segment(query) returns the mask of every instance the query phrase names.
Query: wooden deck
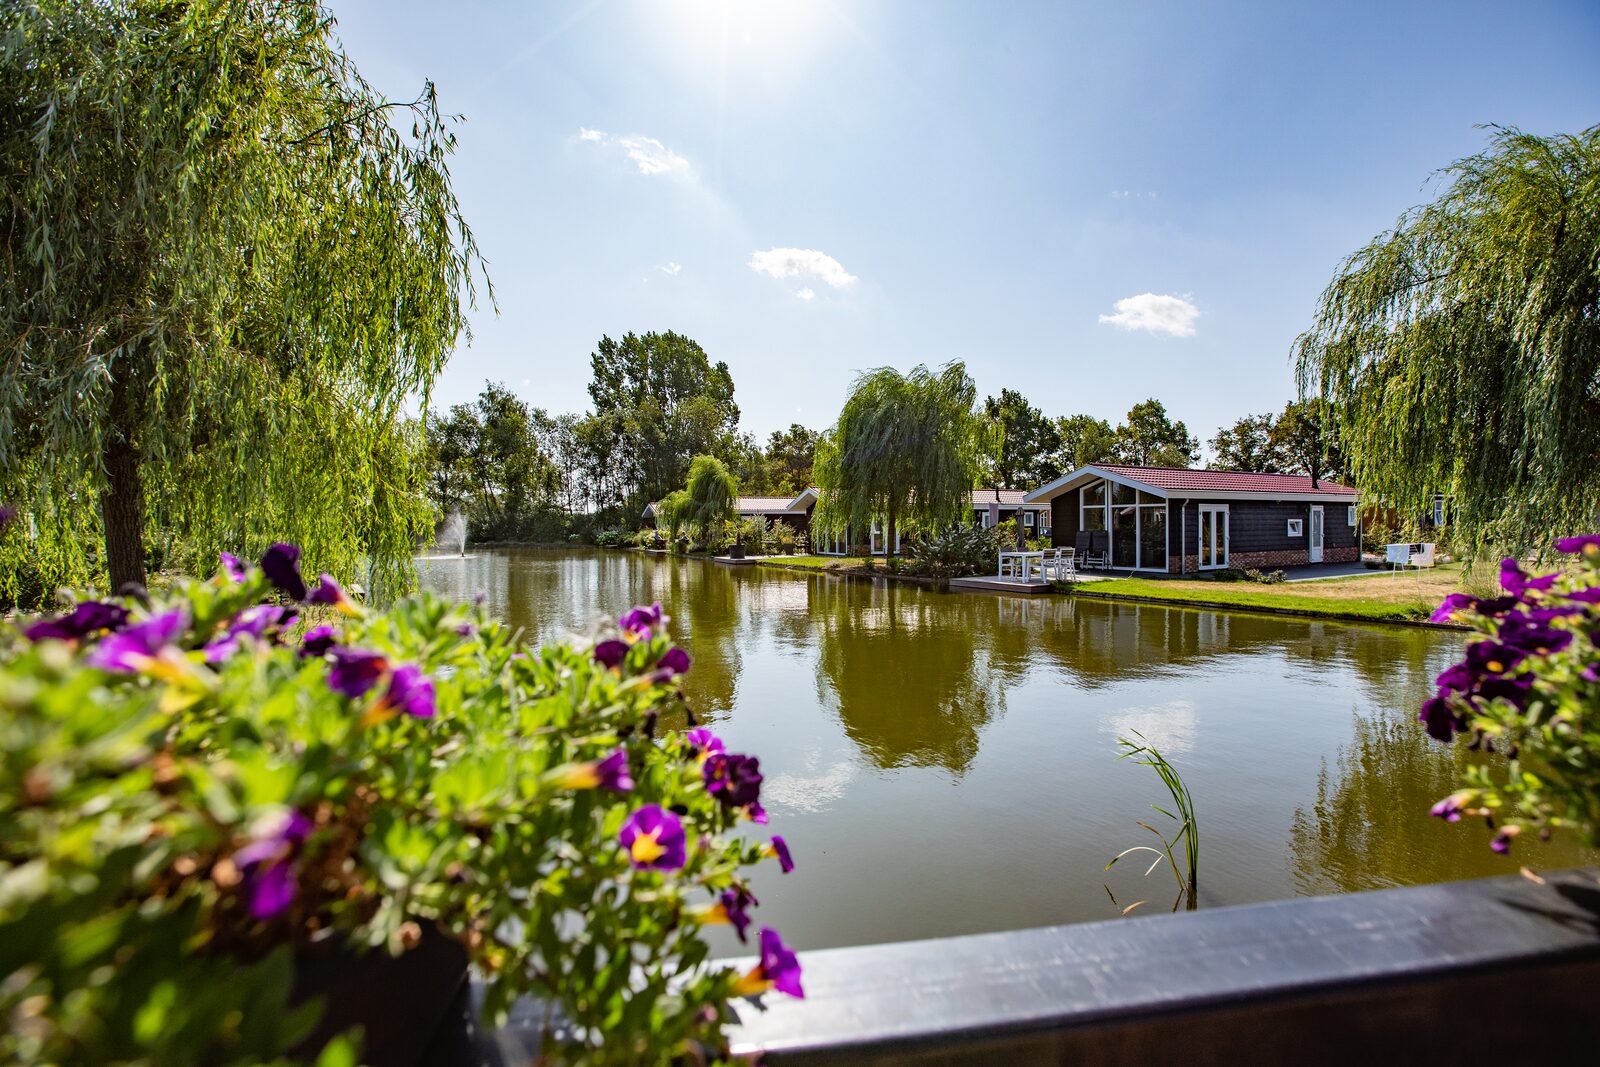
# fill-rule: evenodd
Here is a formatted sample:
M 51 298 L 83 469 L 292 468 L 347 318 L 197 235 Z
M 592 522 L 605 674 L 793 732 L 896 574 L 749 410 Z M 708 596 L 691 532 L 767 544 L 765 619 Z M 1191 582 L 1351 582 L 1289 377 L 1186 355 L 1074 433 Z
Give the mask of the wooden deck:
M 995 576 L 991 575 L 952 579 L 949 584 L 951 591 L 975 591 L 1032 594 L 1046 593 L 1052 590 L 1052 584 L 1043 580 L 1022 580 Z

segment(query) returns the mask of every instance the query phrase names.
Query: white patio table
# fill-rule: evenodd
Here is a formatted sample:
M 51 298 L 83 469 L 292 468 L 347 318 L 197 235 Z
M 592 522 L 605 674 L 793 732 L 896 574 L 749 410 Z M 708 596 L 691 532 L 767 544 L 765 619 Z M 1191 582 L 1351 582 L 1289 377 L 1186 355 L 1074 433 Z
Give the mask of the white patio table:
M 996 576 L 1002 578 L 1007 577 L 1007 562 L 1013 563 L 1013 570 L 1020 571 L 1016 576 L 1025 581 L 1030 579 L 1036 566 L 1042 578 L 1045 552 L 1041 551 L 1001 551 L 999 555 L 999 565 Z

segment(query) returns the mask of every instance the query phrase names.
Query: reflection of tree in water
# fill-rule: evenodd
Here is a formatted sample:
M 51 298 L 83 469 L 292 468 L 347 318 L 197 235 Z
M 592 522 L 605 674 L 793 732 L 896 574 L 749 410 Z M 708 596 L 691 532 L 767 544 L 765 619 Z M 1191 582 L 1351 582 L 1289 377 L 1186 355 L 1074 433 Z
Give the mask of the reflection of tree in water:
M 939 766 L 961 775 L 970 765 L 978 751 L 980 730 L 1005 709 L 1002 684 L 977 644 L 976 632 L 958 598 L 931 597 L 915 589 L 905 592 L 890 584 L 851 589 L 843 582 L 815 584 L 814 616 L 820 629 L 819 696 L 825 704 L 835 706 L 846 734 L 880 767 Z
M 683 691 L 696 716 L 708 723 L 720 720 L 733 708 L 742 661 L 737 642 L 741 621 L 739 590 L 733 574 L 726 568 L 700 561 L 675 561 L 658 576 L 659 599 L 670 607 L 672 633 L 690 652 L 693 666 L 684 679 Z
M 1458 747 L 1435 743 L 1409 715 L 1401 712 L 1379 716 L 1353 716 L 1353 742 L 1342 747 L 1332 772 L 1325 764 L 1319 774 L 1315 803 L 1296 810 L 1290 830 L 1290 862 L 1297 889 L 1306 894 L 1362 890 L 1515 873 L 1519 864 L 1489 851 L 1489 834 L 1477 819 L 1451 825 L 1428 815 L 1431 804 L 1457 788 L 1463 763 L 1474 756 Z M 1562 867 L 1596 862 L 1598 855 L 1560 838 L 1546 844 L 1518 842 L 1518 860 L 1540 867 Z

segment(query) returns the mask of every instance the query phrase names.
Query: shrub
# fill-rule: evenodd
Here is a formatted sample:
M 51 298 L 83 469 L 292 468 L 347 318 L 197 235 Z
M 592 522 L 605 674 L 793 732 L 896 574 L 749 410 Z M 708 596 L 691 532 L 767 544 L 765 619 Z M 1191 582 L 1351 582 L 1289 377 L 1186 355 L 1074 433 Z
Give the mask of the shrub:
M 632 540 L 633 536 L 627 529 L 618 528 L 610 528 L 596 532 L 593 542 L 600 547 L 623 547 Z
M 946 580 L 991 572 L 995 569 L 1000 542 L 993 530 L 967 525 L 955 525 L 942 533 L 920 540 L 911 547 L 912 558 L 920 565 L 920 574 L 939 580 Z
M 728 999 L 776 985 L 798 995 L 798 963 L 764 930 L 762 966 L 743 976 L 708 961 L 700 924 L 732 921 L 743 938 L 752 903 L 740 871 L 770 853 L 791 866 L 781 837 L 764 846 L 734 833 L 742 817 L 762 822 L 757 761 L 727 752 L 706 730 L 655 738 L 659 715 L 684 711 L 675 681 L 690 659 L 668 639 L 659 607 L 631 611 L 594 643 L 521 647 L 511 629 L 427 595 L 380 613 L 362 611 L 327 575 L 308 592 L 288 546 L 273 546 L 258 570 L 231 561 L 215 579 L 179 582 L 152 603 L 84 601 L 65 616 L 0 635 L 0 1007 L 10 1026 L 0 1034 L 0 1058 L 10 1062 L 244 1063 L 274 1058 L 306 1035 L 318 1009 L 287 1003 L 296 958 L 328 946 L 401 955 L 431 927 L 460 942 L 486 984 L 486 1017 L 499 1024 L 516 996 L 542 997 L 570 1024 L 547 1038 L 549 1052 L 574 1062 L 653 1062 L 722 1049 Z M 321 605 L 330 621 L 299 633 L 298 605 L 271 598 L 268 575 L 289 597 Z
M 1483 599 L 1459 592 L 1446 598 L 1432 618 L 1467 623 L 1480 634 L 1466 645 L 1464 659 L 1439 675 L 1436 694 L 1422 705 L 1419 717 L 1431 736 L 1443 742 L 1464 735 L 1469 747 L 1499 754 L 1503 759 L 1467 765 L 1463 787 L 1437 803 L 1431 813 L 1454 823 L 1464 815 L 1483 817 L 1496 832 L 1490 847 L 1504 854 L 1517 836 L 1530 829 L 1545 837 L 1558 830 L 1572 832 L 1590 846 L 1600 845 L 1600 622 L 1600 534 L 1557 541 L 1560 551 L 1578 556 L 1576 568 L 1536 577 L 1528 575 L 1513 558 L 1501 562 L 1502 595 Z
M 1266 572 L 1253 568 L 1248 568 L 1243 571 L 1244 578 L 1260 584 L 1278 584 L 1286 581 L 1286 573 L 1280 569 Z

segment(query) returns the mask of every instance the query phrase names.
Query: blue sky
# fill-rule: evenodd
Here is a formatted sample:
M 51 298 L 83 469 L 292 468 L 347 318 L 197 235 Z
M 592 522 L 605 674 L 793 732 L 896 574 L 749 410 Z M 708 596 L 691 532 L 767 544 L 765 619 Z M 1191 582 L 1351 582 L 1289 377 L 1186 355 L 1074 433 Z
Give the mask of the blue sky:
M 491 378 L 554 412 L 587 408 L 588 357 L 600 335 L 676 329 L 731 366 L 745 428 L 761 437 L 796 420 L 818 429 L 832 423 L 857 370 L 964 359 L 984 395 L 1015 387 L 1051 415 L 1085 412 L 1113 420 L 1152 394 L 1204 440 L 1243 413 L 1279 409 L 1294 391 L 1289 349 L 1341 259 L 1429 195 L 1429 173 L 1483 146 L 1486 121 L 1542 132 L 1575 131 L 1600 121 L 1600 5 L 1589 3 L 970 3 L 716 0 L 513 3 L 331 0 L 340 35 L 365 76 L 393 98 L 409 98 L 425 77 L 437 82 L 443 107 L 466 116 L 451 172 L 489 262 L 501 310 L 482 309 L 435 390 L 435 403 L 467 401 Z

